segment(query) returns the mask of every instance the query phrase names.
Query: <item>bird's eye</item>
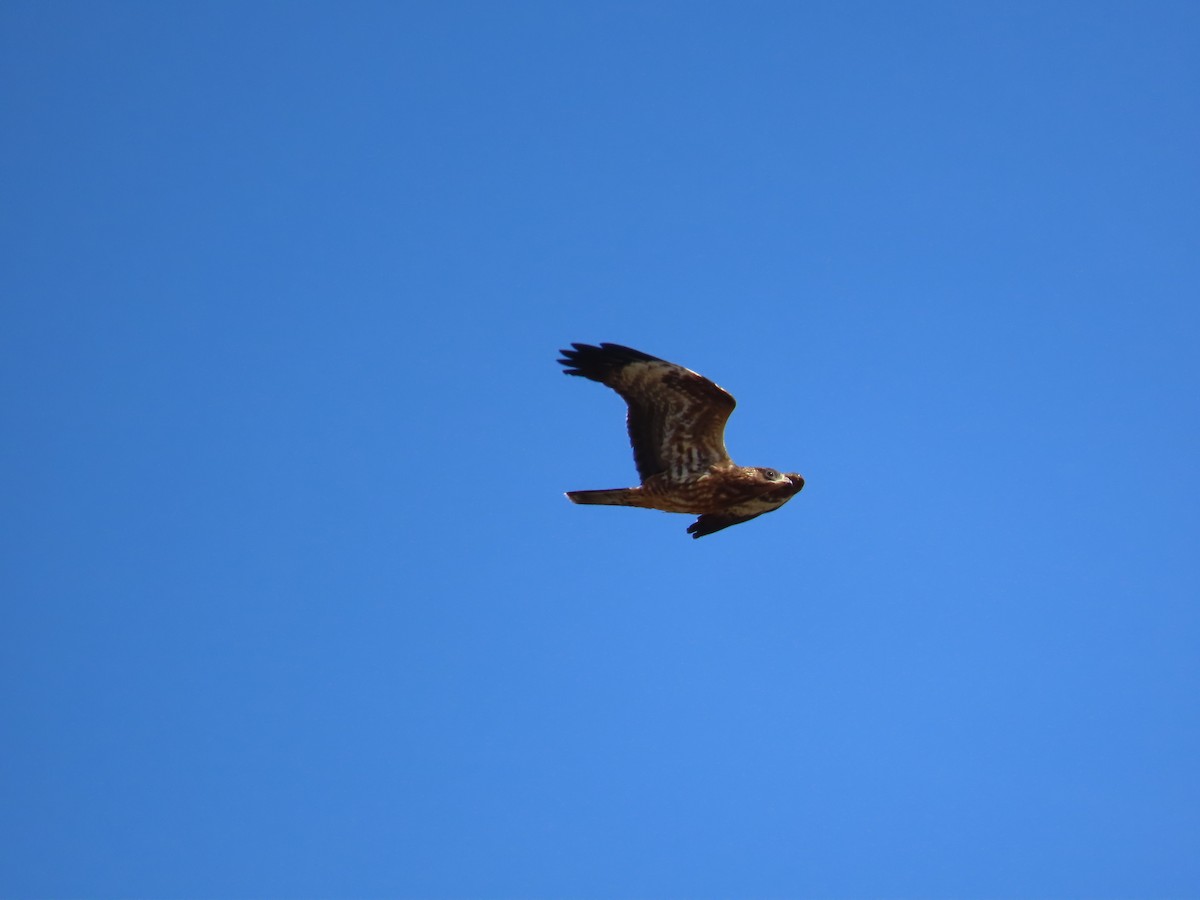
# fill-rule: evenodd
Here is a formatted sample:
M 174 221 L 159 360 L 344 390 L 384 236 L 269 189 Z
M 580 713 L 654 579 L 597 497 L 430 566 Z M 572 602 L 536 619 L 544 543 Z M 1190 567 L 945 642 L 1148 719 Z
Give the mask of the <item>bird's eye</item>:
M 778 480 L 780 476 L 779 472 L 773 469 L 768 468 L 763 470 L 764 476 L 769 480 Z

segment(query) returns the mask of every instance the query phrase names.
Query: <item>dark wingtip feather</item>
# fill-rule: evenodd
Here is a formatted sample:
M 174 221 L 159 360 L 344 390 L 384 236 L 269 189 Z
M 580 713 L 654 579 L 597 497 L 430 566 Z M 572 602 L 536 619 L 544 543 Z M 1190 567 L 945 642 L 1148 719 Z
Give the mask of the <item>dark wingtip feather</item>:
M 577 363 L 576 360 L 578 353 L 578 349 L 560 349 L 559 352 L 563 357 L 556 360 L 562 366 L 566 367 L 564 374 L 571 375 L 578 375 L 582 374 L 576 367 Z M 581 345 L 573 344 L 572 347 L 577 348 Z
M 629 364 L 637 362 L 660 361 L 658 358 L 623 345 L 604 342 L 597 346 L 584 343 L 573 342 L 570 349 L 561 349 L 562 358 L 556 361 L 566 367 L 565 374 L 582 376 L 597 381 L 603 381 L 607 376 Z
M 699 538 L 752 520 L 765 513 L 755 513 L 757 514 L 743 516 L 723 514 L 702 514 L 687 530 L 694 538 Z

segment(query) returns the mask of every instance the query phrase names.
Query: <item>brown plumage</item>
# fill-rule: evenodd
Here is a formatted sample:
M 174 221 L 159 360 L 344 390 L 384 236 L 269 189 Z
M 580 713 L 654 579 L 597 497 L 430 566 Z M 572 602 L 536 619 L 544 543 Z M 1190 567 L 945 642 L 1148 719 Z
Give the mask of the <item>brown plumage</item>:
M 565 495 L 577 504 L 621 505 L 700 515 L 687 530 L 695 539 L 778 509 L 805 486 L 803 477 L 796 473 L 782 473 L 770 468 L 737 466 L 730 458 L 724 444 L 724 427 L 736 404 L 733 397 L 720 387 L 689 369 L 617 344 L 603 343 L 598 346 L 576 343 L 557 361 L 566 367 L 565 373 L 599 382 L 613 388 L 628 404 L 627 426 L 641 483 L 638 487 L 569 492 Z

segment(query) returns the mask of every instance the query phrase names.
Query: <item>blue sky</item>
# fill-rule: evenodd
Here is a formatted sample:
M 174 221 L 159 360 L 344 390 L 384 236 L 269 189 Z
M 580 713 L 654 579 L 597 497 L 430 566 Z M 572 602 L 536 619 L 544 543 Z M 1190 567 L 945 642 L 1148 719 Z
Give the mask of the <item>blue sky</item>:
M 1200 489 L 1200 166 L 1200 6 L 1184 3 L 814 3 L 6 4 L 0 9 L 3 473 L 0 892 L 4 897 L 1200 897 Z M 780 512 L 697 542 L 682 515 L 571 506 L 561 492 L 634 483 L 620 400 L 601 386 L 560 375 L 556 351 L 571 341 L 624 343 L 702 371 L 740 399 L 727 436 L 735 460 L 805 473 L 807 489 Z

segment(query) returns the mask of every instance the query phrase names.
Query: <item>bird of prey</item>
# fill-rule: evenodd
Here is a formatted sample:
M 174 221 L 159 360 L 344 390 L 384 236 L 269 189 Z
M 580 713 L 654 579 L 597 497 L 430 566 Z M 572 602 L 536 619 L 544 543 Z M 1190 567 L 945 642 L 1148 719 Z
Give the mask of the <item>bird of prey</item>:
M 572 349 L 561 351 L 566 374 L 585 377 L 614 389 L 628 404 L 627 427 L 641 484 L 637 487 L 567 492 L 566 496 L 575 504 L 632 506 L 700 516 L 686 531 L 698 538 L 778 509 L 804 487 L 804 478 L 796 473 L 782 473 L 772 468 L 738 466 L 730 459 L 724 443 L 724 427 L 736 404 L 732 395 L 692 370 L 612 342 L 595 345 L 572 343 Z

